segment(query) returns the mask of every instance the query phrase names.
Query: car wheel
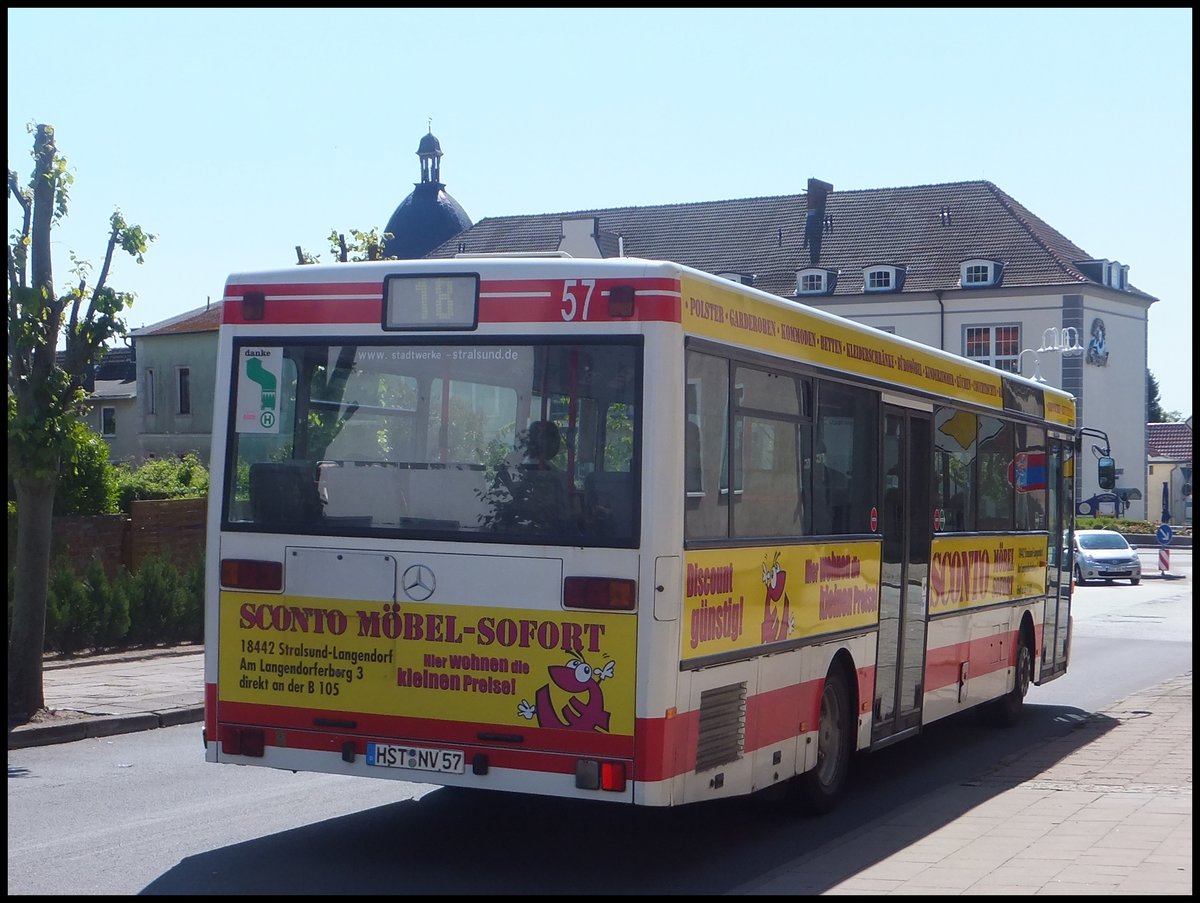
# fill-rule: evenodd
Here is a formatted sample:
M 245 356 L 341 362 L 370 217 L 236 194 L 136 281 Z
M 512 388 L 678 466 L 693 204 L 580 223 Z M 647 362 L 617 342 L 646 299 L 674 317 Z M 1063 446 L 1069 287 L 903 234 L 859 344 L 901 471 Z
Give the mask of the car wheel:
M 820 704 L 817 762 L 813 769 L 794 778 L 795 797 L 804 811 L 815 814 L 823 814 L 832 810 L 845 787 L 853 746 L 853 725 L 855 720 L 851 702 L 851 693 L 842 669 L 836 665 L 827 676 L 822 692 Z
M 1140 582 L 1140 578 L 1131 578 L 1130 583 L 1131 581 L 1131 585 L 1137 586 Z
M 1086 585 L 1086 581 L 1083 577 L 1080 569 L 1078 565 L 1076 565 L 1074 571 L 1075 569 L 1075 581 L 1078 586 L 1082 586 Z

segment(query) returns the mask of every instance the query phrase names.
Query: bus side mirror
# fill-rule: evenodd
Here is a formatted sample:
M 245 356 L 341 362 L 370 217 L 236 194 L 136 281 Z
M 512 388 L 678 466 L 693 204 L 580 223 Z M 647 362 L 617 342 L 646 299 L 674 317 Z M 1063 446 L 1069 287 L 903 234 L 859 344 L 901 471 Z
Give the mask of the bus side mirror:
M 1097 475 L 1100 489 L 1111 490 L 1115 485 L 1115 462 L 1113 458 L 1108 456 L 1098 458 L 1097 469 Z

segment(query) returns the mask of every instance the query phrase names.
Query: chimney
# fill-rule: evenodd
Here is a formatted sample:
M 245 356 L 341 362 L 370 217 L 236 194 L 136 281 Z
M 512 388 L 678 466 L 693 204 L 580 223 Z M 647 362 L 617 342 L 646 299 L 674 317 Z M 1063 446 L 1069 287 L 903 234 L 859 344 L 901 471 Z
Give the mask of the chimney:
M 814 267 L 819 265 L 819 259 L 821 240 L 824 229 L 826 203 L 828 195 L 833 189 L 832 184 L 811 178 L 808 180 L 807 209 L 805 228 L 805 239 L 809 248 L 810 260 L 809 265 Z

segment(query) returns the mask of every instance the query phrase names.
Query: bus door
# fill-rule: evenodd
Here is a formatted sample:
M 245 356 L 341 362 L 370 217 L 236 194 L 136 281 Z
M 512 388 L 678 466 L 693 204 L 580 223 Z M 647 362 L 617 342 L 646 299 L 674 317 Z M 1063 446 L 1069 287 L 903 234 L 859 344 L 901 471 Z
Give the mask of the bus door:
M 1049 442 L 1048 475 L 1048 505 L 1049 527 L 1046 602 L 1041 669 L 1039 683 L 1044 683 L 1066 672 L 1069 643 L 1069 621 L 1071 594 L 1071 527 L 1074 508 L 1074 450 L 1070 441 L 1051 438 Z
M 885 405 L 883 439 L 882 572 L 872 742 L 900 736 L 919 729 L 924 688 L 928 582 L 932 528 L 931 497 L 931 425 L 929 413 Z

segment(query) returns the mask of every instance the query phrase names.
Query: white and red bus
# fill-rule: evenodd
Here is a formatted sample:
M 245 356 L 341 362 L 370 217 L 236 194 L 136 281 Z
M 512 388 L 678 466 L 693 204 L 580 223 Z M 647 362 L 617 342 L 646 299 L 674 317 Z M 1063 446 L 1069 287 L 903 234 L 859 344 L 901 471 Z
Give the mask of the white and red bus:
M 220 334 L 207 551 L 205 758 L 209 761 L 664 807 L 758 792 L 827 811 L 843 788 L 853 754 L 883 747 L 951 714 L 986 704 L 1004 722 L 1017 716 L 1028 687 L 1064 674 L 1069 654 L 1070 546 L 1076 437 L 1074 401 L 1067 393 L 678 264 L 644 260 L 506 256 L 289 267 L 228 278 Z

